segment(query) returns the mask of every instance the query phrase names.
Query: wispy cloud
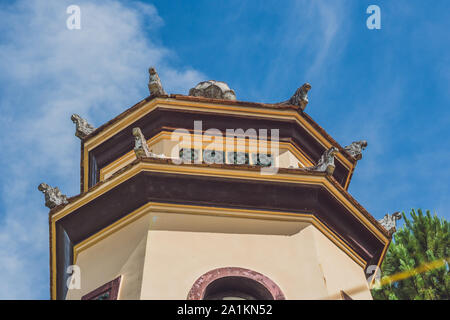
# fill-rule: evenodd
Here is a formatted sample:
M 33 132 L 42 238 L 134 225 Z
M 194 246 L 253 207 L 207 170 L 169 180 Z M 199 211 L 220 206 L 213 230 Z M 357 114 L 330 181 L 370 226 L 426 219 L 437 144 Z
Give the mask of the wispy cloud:
M 292 94 L 297 87 L 308 81 L 314 83 L 314 89 L 319 90 L 325 84 L 327 68 L 332 65 L 338 59 L 340 50 L 345 47 L 347 32 L 345 21 L 348 17 L 349 11 L 345 9 L 349 6 L 346 1 L 293 1 L 286 5 L 286 13 L 281 24 L 275 27 L 273 38 L 279 47 L 278 54 L 270 59 L 265 85 L 266 91 L 271 92 L 270 88 L 276 87 L 288 80 L 290 86 L 295 86 L 286 91 L 282 91 L 283 95 Z M 296 78 L 296 83 L 291 82 Z
M 155 7 L 138 2 L 124 3 L 114 0 L 96 2 L 83 0 L 75 3 L 81 7 L 81 30 L 67 30 L 66 25 L 66 8 L 73 2 L 40 0 L 22 1 L 0 6 L 0 71 L 0 110 L 0 137 L 2 185 L 0 207 L 0 298 L 48 298 L 48 218 L 42 195 L 35 189 L 41 181 L 60 186 L 63 192 L 72 195 L 79 193 L 79 141 L 74 135 L 74 127 L 70 119 L 71 113 L 78 113 L 95 125 L 102 124 L 149 94 L 146 87 L 149 65 L 156 65 L 167 92 L 185 92 L 205 76 L 186 65 L 176 69 L 170 62 L 175 53 L 161 45 L 155 31 L 164 24 Z

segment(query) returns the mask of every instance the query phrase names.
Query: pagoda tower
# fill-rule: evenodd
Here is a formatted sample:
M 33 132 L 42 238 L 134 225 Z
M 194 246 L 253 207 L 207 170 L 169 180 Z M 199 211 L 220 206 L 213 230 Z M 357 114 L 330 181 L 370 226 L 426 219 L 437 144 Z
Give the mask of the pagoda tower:
M 80 195 L 65 197 L 58 188 L 42 183 L 39 188 L 45 195 L 45 204 L 49 207 L 50 245 L 50 290 L 52 299 L 310 299 L 371 299 L 370 281 L 382 261 L 395 229 L 395 216 L 387 215 L 380 224 L 347 191 L 353 173 L 367 142 L 357 141 L 343 148 L 304 111 L 308 102 L 309 83 L 301 86 L 288 101 L 272 104 L 237 101 L 235 93 L 226 83 L 212 80 L 199 83 L 185 95 L 166 93 L 155 69 L 150 67 L 149 96 L 108 122 L 96 128 L 78 115 L 71 115 L 76 127 L 76 136 L 81 140 Z

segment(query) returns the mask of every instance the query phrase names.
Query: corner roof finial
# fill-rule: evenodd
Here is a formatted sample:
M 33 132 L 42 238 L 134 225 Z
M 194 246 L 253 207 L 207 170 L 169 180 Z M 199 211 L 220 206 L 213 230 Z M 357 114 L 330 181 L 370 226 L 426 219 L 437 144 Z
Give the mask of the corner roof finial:
M 95 130 L 95 128 L 87 122 L 87 121 L 76 114 L 73 114 L 71 117 L 72 122 L 76 124 L 76 130 L 75 134 L 78 138 L 83 139 L 88 135 Z
M 396 212 L 391 215 L 389 214 L 387 214 L 381 219 L 377 221 L 389 232 L 390 236 L 391 235 L 396 232 L 396 222 L 402 218 L 402 214 L 400 212 Z
M 148 150 L 148 146 L 145 138 L 140 128 L 138 127 L 132 129 L 132 133 L 135 138 L 135 142 L 134 151 L 138 159 L 144 157 L 149 157 L 150 155 L 150 151 Z
M 160 79 L 159 76 L 154 67 L 150 67 L 149 70 L 149 81 L 148 86 L 150 93 L 150 95 L 158 97 L 158 96 L 162 96 L 167 95 L 163 87 Z
M 45 205 L 49 208 L 51 209 L 59 205 L 68 203 L 67 198 L 67 196 L 62 194 L 59 189 L 58 187 L 53 188 L 45 183 L 41 183 L 38 187 L 38 190 L 45 194 Z
M 334 171 L 335 167 L 334 161 L 334 157 L 338 150 L 336 147 L 332 147 L 326 150 L 325 150 L 318 162 L 315 166 L 305 168 L 306 170 L 311 171 L 321 172 L 325 172 L 329 175 L 332 175 Z
M 302 111 L 305 109 L 309 101 L 307 96 L 308 92 L 311 88 L 311 86 L 309 83 L 305 83 L 300 87 L 298 88 L 294 94 L 289 100 L 282 103 L 283 104 L 287 104 L 299 106 Z
M 361 141 L 357 141 L 353 142 L 349 145 L 344 148 L 347 152 L 357 160 L 363 159 L 362 158 L 362 151 L 366 148 L 368 144 L 366 140 L 359 140 Z
M 150 151 L 149 151 L 146 139 L 141 130 L 139 127 L 136 127 L 132 129 L 132 133 L 135 138 L 135 142 L 134 151 L 137 159 L 148 157 L 159 158 L 167 158 L 162 154 L 156 154 Z

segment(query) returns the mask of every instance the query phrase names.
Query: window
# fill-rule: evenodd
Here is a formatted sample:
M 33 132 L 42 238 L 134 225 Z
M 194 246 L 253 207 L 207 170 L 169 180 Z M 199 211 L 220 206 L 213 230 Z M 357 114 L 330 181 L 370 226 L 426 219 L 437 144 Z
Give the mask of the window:
M 224 267 L 211 270 L 203 274 L 195 281 L 188 294 L 187 299 L 190 300 L 284 300 L 285 297 L 278 285 L 266 276 L 255 271 L 238 267 Z
M 119 277 L 107 283 L 87 294 L 82 297 L 82 300 L 117 300 L 118 298 L 119 289 L 121 280 L 121 276 L 119 276 Z
M 273 300 L 271 293 L 263 285 L 256 281 L 248 278 L 236 276 L 231 276 L 218 279 L 210 283 L 206 288 L 203 300 Z

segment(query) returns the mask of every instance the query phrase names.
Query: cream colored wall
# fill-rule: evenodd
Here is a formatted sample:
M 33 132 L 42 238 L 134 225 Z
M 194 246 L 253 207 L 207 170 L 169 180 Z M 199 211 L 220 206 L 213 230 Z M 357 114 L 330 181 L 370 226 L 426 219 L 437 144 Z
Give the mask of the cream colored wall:
M 156 154 L 163 155 L 169 158 L 178 158 L 180 149 L 183 144 L 179 141 L 172 141 L 167 139 L 163 139 L 149 146 L 150 151 Z M 286 149 L 280 148 L 278 158 L 275 163 L 281 168 L 301 168 L 307 166 L 290 151 Z M 101 174 L 103 181 L 136 159 L 135 152 L 131 151 L 123 156 L 117 163 L 113 163 L 101 170 L 103 174 Z M 192 142 L 191 147 L 197 149 L 201 148 L 202 144 L 196 145 Z M 211 142 L 204 142 L 204 146 L 208 146 Z M 259 152 L 256 148 L 251 152 Z M 202 155 L 199 154 L 201 160 Z M 248 152 L 249 148 L 245 151 Z M 270 147 L 268 151 L 270 152 Z
M 306 166 L 300 162 L 289 150 L 280 150 L 280 153 L 278 157 L 278 166 L 281 168 L 302 168 Z
M 323 271 L 323 275 L 326 283 L 329 299 L 340 299 L 341 297 L 340 291 L 342 290 L 354 299 L 373 300 L 365 277 L 364 270 L 342 251 L 337 249 L 331 242 L 331 241 L 316 229 L 313 230 L 314 241 L 317 251 L 319 264 Z
M 163 154 L 168 157 L 178 157 L 180 149 L 180 142 L 165 139 L 152 145 L 150 148 L 151 151 L 158 154 Z M 288 168 L 290 167 L 295 168 L 304 167 L 305 165 L 301 163 L 299 159 L 293 155 L 291 151 L 281 148 L 280 148 L 277 162 L 279 167 L 284 168 Z M 246 149 L 245 151 L 248 152 L 252 150 L 252 152 L 258 152 L 258 150 L 255 146 L 254 149 Z M 195 149 L 202 145 L 201 142 L 198 146 L 193 143 L 190 146 Z M 207 146 L 215 142 L 213 138 L 212 142 L 204 142 L 204 145 Z M 267 150 L 270 154 L 270 143 Z M 221 143 L 217 148 L 224 146 Z M 223 151 L 227 151 L 226 147 L 224 147 Z M 202 157 L 201 153 L 199 156 Z M 213 148 L 214 146 L 210 147 Z
M 80 267 L 81 273 L 81 289 L 73 289 L 68 291 L 66 299 L 71 300 L 73 299 L 78 300 L 84 295 L 90 292 L 121 275 L 122 279 L 119 295 L 119 299 L 139 299 L 142 280 L 142 272 L 144 264 L 145 251 L 147 242 L 147 234 L 150 216 L 144 216 L 86 249 L 79 254 L 75 263 Z
M 119 299 L 186 299 L 188 293 L 196 279 L 212 269 L 224 267 L 238 267 L 250 269 L 263 274 L 273 280 L 281 288 L 287 299 L 341 299 L 340 295 L 332 296 L 343 290 L 356 299 L 371 299 L 369 290 L 353 294 L 349 289 L 366 284 L 362 268 L 317 229 L 308 223 L 295 221 L 276 221 L 230 217 L 218 217 L 205 215 L 151 212 L 139 219 L 84 250 L 78 255 L 77 262 L 82 272 L 82 290 L 69 290 L 67 299 L 79 299 L 84 295 L 119 276 L 123 276 Z
M 317 299 L 325 296 L 326 292 L 317 263 L 317 257 L 314 247 L 311 243 L 312 238 L 310 232 L 301 232 L 293 236 L 232 234 L 162 231 L 150 230 L 147 240 L 147 252 L 141 296 L 142 299 L 185 299 L 195 280 L 203 274 L 213 269 L 223 267 L 240 267 L 250 269 L 266 275 L 278 284 L 288 299 Z
M 358 265 L 312 225 L 291 236 L 277 235 L 234 234 L 150 230 L 147 239 L 147 250 L 141 299 L 186 299 L 188 292 L 198 277 L 213 269 L 223 267 L 238 267 L 250 269 L 263 274 L 272 279 L 281 288 L 287 299 L 341 299 L 340 290 L 344 290 L 355 299 L 372 299 L 368 290 L 355 294 L 349 289 L 366 285 L 362 268 Z

